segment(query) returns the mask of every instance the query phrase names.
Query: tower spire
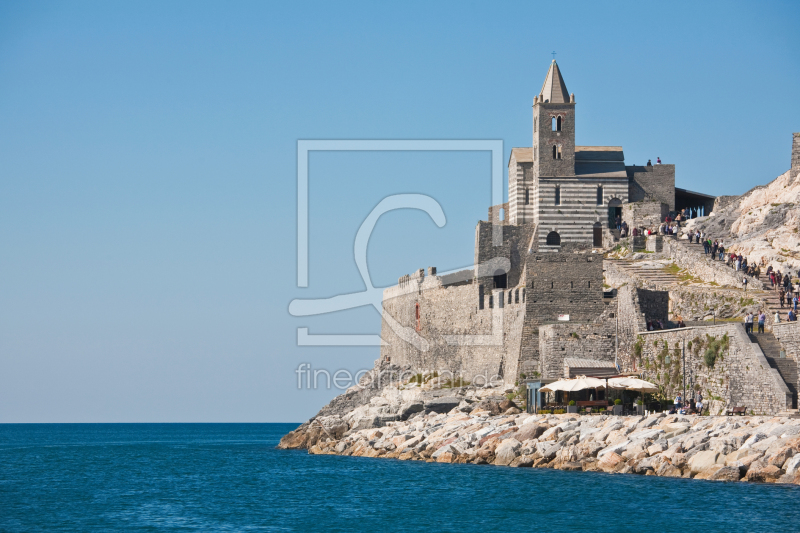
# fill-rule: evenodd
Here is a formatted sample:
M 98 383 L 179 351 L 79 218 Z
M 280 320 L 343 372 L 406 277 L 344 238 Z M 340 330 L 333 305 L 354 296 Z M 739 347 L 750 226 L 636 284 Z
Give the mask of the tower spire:
M 541 91 L 542 98 L 544 102 L 555 103 L 570 103 L 570 97 L 566 86 L 555 59 L 553 59 L 548 72 Z

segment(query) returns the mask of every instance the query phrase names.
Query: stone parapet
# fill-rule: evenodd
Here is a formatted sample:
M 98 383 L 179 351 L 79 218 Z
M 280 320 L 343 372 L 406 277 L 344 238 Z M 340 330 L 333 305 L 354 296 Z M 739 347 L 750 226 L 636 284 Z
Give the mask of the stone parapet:
M 663 250 L 678 266 L 706 282 L 714 282 L 723 286 L 742 287 L 742 278 L 748 278 L 748 289 L 762 289 L 763 285 L 761 281 L 751 276 L 748 276 L 729 267 L 723 262 L 711 260 L 709 256 L 703 255 L 701 245 L 695 245 L 699 248 L 695 251 L 681 244 L 674 238 L 665 238 Z

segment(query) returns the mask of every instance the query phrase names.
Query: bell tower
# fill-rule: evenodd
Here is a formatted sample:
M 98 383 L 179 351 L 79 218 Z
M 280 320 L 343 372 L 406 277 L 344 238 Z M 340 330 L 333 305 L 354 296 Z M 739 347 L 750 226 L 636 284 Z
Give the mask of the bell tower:
M 575 96 L 569 94 L 555 59 L 553 59 L 539 95 L 533 98 L 533 167 L 534 179 L 541 177 L 575 177 Z

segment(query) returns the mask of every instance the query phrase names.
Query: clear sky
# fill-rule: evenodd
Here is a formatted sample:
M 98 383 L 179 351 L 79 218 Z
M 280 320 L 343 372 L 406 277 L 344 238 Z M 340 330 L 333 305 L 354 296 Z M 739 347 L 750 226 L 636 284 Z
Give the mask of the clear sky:
M 355 233 L 367 214 L 385 196 L 401 192 L 431 195 L 442 205 L 448 222 L 440 229 L 421 211 L 392 212 L 381 218 L 370 242 L 368 257 L 373 283 L 382 287 L 419 268 L 453 269 L 471 264 L 475 224 L 491 205 L 489 153 L 313 153 L 310 160 L 309 288 L 296 288 L 297 139 L 502 139 L 505 166 L 511 146 L 531 146 L 531 100 L 539 91 L 554 51 L 569 90 L 577 96 L 577 144 L 623 146 L 628 164 L 659 158 L 676 166 L 676 186 L 714 194 L 739 194 L 788 170 L 792 131 L 800 131 L 800 55 L 797 44 L 799 2 L 458 2 L 337 3 L 327 2 L 0 2 L 0 422 L 303 421 L 337 393 L 336 389 L 298 390 L 295 369 L 302 363 L 331 370 L 368 368 L 379 355 L 376 347 L 297 347 L 297 327 L 308 327 L 311 333 L 378 333 L 381 319 L 370 307 L 304 319 L 288 315 L 289 301 L 364 290 L 352 256 Z

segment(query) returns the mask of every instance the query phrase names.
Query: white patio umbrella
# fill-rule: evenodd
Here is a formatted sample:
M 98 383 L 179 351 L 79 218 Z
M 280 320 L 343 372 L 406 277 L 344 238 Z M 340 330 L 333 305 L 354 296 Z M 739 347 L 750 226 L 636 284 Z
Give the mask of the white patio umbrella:
M 593 388 L 605 388 L 605 381 L 597 378 L 581 376 L 574 379 L 566 379 L 553 382 L 540 389 L 540 391 L 545 392 L 565 391 L 568 392 L 583 390 Z
M 642 404 L 644 407 L 644 393 L 647 392 L 652 393 L 658 391 L 658 386 L 654 384 L 638 378 L 630 377 L 622 377 L 620 378 L 612 378 L 608 380 L 608 386 L 609 388 L 640 391 L 642 396 Z

